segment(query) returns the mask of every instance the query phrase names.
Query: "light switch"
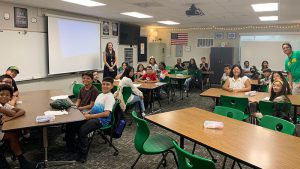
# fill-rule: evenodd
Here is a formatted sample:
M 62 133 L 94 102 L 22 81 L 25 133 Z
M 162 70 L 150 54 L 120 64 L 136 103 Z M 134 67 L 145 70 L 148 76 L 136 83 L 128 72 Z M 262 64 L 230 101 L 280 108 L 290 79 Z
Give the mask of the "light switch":
M 10 18 L 10 17 L 9 13 L 4 13 L 4 18 L 5 20 L 9 20 Z

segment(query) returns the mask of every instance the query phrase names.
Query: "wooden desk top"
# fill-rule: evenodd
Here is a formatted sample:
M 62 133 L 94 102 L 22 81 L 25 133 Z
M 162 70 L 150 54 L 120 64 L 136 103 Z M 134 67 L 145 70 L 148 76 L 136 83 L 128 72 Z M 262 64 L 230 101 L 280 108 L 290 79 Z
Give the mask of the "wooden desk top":
M 178 76 L 179 75 L 173 74 L 168 74 L 169 78 L 172 79 L 186 79 L 191 77 L 191 75 L 184 75 L 182 74 Z
M 17 107 L 23 109 L 27 112 L 22 116 L 7 122 L 3 124 L 2 131 L 9 130 L 34 127 L 47 126 L 61 124 L 77 121 L 80 121 L 85 119 L 81 112 L 80 111 L 76 109 L 72 108 L 69 109 L 69 114 L 67 115 L 55 116 L 55 120 L 53 122 L 41 123 L 37 123 L 36 120 L 36 116 L 39 116 L 44 115 L 44 111 L 52 110 L 50 105 L 51 99 L 50 101 L 50 97 L 58 95 L 62 95 L 65 93 L 64 92 L 56 90 L 40 90 L 42 91 L 21 92 L 20 95 L 20 99 L 18 99 L 22 101 L 22 104 L 18 104 Z
M 187 108 L 185 109 L 179 110 L 147 116 L 145 118 L 151 122 L 182 136 L 192 139 L 200 144 L 205 145 L 213 149 L 226 154 L 231 157 L 238 159 L 248 164 L 259 168 L 268 169 L 277 169 L 299 168 L 300 155 L 300 140 L 298 137 L 292 136 L 247 123 L 222 116 L 197 108 Z M 205 120 L 220 121 L 224 123 L 224 129 L 205 129 L 203 126 Z
M 263 99 L 263 98 L 270 97 L 270 94 L 265 92 L 256 92 L 256 95 L 250 97 L 245 95 L 245 92 L 236 92 L 238 93 L 226 91 L 220 88 L 209 88 L 209 89 L 201 93 L 200 96 L 216 98 L 218 98 L 222 95 L 238 97 L 248 97 L 249 99 L 249 100 L 258 102 L 259 101 Z M 296 106 L 300 106 L 300 95 L 288 95 L 288 97 L 290 100 L 292 104 L 292 105 Z
M 162 82 L 152 83 L 147 83 L 139 82 L 135 81 L 134 84 L 142 84 L 137 88 L 142 89 L 148 89 L 152 90 L 167 84 L 167 83 Z M 120 81 L 116 81 L 115 79 L 114 84 L 114 86 L 118 86 Z

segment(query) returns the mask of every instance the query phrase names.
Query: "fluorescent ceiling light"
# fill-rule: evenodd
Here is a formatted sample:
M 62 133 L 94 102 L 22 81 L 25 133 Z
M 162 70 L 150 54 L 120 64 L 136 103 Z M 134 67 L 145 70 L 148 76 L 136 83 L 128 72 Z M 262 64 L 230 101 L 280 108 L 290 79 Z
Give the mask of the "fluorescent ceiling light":
M 106 4 L 101 3 L 90 0 L 61 0 L 63 1 L 72 3 L 85 6 L 90 7 L 101 6 L 105 6 Z
M 148 15 L 137 12 L 125 12 L 120 14 L 125 15 L 138 18 L 153 18 L 153 16 Z
M 261 4 L 253 4 L 251 5 L 254 11 L 257 12 L 273 11 L 278 11 L 278 3 L 265 3 Z
M 263 16 L 259 17 L 260 21 L 277 21 L 278 20 L 278 16 Z
M 172 21 L 158 21 L 158 23 L 169 25 L 176 25 L 180 24 L 180 23 Z

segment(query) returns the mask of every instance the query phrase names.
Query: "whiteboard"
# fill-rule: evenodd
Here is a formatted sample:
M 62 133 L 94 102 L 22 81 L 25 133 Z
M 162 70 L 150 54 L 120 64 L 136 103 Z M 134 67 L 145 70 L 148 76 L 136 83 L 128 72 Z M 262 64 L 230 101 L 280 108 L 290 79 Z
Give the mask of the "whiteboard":
M 104 68 L 103 57 L 103 52 L 105 51 L 106 45 L 109 41 L 110 42 L 113 44 L 113 48 L 115 51 L 116 56 L 118 56 L 119 57 L 119 61 L 120 59 L 118 52 L 118 45 L 119 47 L 118 37 L 101 37 L 101 59 L 100 64 L 101 62 L 100 66 L 102 71 Z
M 12 65 L 19 67 L 20 73 L 15 80 L 17 81 L 33 79 L 39 78 L 46 77 L 48 73 L 47 52 L 47 38 L 46 33 L 32 32 L 16 31 L 8 30 L 0 31 L 0 47 L 1 55 L 0 70 L 1 74 L 5 72 L 8 67 Z

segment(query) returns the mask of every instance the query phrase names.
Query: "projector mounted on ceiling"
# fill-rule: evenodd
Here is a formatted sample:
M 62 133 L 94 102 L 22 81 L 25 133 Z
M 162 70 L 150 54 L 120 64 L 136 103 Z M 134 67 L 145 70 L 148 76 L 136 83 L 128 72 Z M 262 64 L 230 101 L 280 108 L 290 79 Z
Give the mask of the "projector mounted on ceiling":
M 193 16 L 200 15 L 201 16 L 206 15 L 201 11 L 203 10 L 201 10 L 194 5 L 196 4 L 192 4 L 190 8 L 187 10 L 186 11 L 186 15 L 189 16 Z

